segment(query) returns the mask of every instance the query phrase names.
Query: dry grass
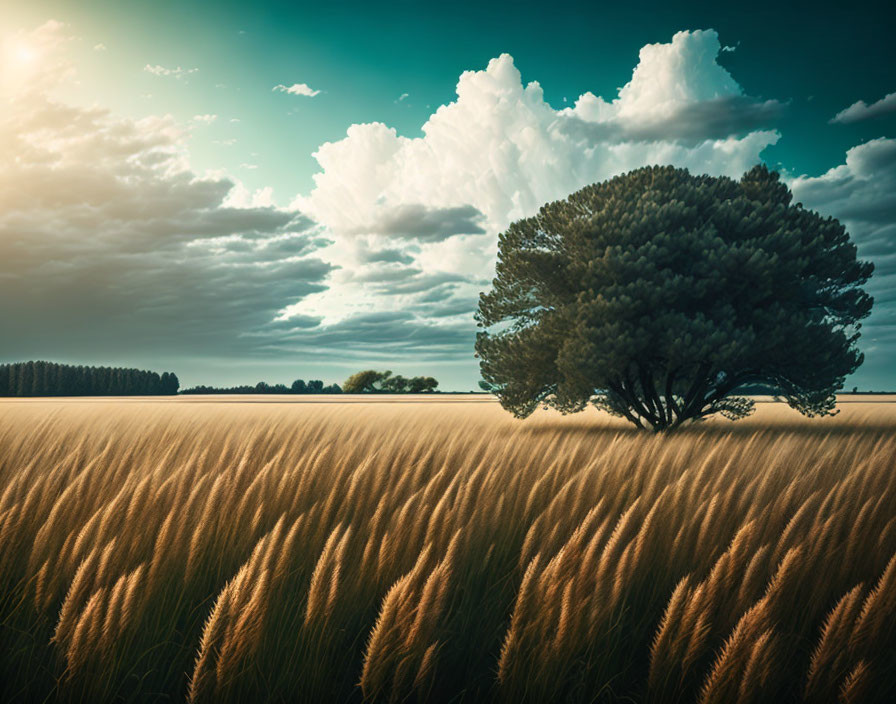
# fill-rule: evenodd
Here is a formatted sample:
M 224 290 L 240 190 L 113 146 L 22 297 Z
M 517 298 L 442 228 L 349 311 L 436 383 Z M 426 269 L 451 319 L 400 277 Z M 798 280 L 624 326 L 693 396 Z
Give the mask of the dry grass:
M 29 400 L 0 402 L 0 698 L 4 701 L 360 701 L 386 701 L 889 702 L 896 694 L 896 405 L 851 403 L 835 418 L 806 423 L 788 409 L 764 403 L 755 417 L 740 423 L 712 422 L 670 438 L 641 435 L 595 412 L 567 418 L 546 413 L 516 423 L 491 402 L 459 398 L 421 403 L 273 403 Z

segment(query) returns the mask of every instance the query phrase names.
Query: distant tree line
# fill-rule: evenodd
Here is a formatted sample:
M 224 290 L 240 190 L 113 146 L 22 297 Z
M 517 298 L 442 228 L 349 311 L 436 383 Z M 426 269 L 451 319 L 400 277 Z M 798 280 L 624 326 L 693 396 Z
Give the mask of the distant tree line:
M 321 380 L 311 380 L 307 382 L 301 379 L 295 380 L 290 386 L 260 382 L 254 385 L 245 385 L 230 387 L 195 386 L 181 391 L 182 394 L 329 394 L 352 393 L 427 393 L 435 391 L 439 383 L 435 378 L 422 376 L 407 378 L 400 375 L 392 375 L 391 371 L 366 370 L 357 373 L 348 378 L 341 387 L 336 383 L 325 386 Z
M 264 382 L 259 382 L 255 385 L 246 385 L 231 387 L 222 387 L 198 386 L 183 390 L 181 394 L 338 394 L 343 392 L 338 383 L 325 386 L 322 380 L 311 380 L 307 382 L 301 379 L 297 379 L 288 387 L 283 384 L 277 384 L 271 385 Z
M 348 393 L 430 393 L 435 391 L 439 382 L 433 377 L 418 376 L 409 378 L 399 375 L 392 375 L 391 371 L 380 372 L 373 370 L 366 370 L 357 373 L 348 378 L 343 384 L 343 392 Z
M 55 396 L 176 395 L 179 389 L 179 380 L 174 373 L 165 372 L 161 374 L 136 369 L 66 365 L 42 361 L 26 362 L 0 365 L 0 396 Z M 343 387 L 336 383 L 325 385 L 323 381 L 295 379 L 291 385 L 271 384 L 261 381 L 254 385 L 244 385 L 229 387 L 216 387 L 201 385 L 181 390 L 180 394 L 292 394 L 391 393 L 430 393 L 435 391 L 439 383 L 435 378 L 426 376 L 406 377 L 386 371 L 365 370 L 354 374 L 345 381 Z
M 173 395 L 178 392 L 179 380 L 175 374 L 167 372 L 159 373 L 128 368 L 99 367 L 67 365 L 43 361 L 24 362 L 0 365 L 0 396 L 28 397 L 39 396 L 103 396 L 126 395 Z

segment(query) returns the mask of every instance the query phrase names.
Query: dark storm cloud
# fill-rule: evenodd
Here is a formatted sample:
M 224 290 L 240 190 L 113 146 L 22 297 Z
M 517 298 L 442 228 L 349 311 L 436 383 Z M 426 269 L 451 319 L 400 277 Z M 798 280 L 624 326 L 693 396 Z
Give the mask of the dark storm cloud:
M 472 320 L 438 325 L 433 324 L 428 318 L 419 317 L 408 311 L 390 311 L 356 315 L 334 324 L 317 328 L 298 327 L 288 331 L 281 331 L 262 347 L 270 353 L 314 354 L 326 349 L 329 360 L 389 361 L 411 356 L 417 361 L 454 361 L 471 356 L 476 327 Z
M 379 292 L 393 295 L 408 294 L 430 293 L 447 284 L 464 283 L 470 283 L 468 278 L 457 274 L 442 272 L 428 274 L 415 269 L 402 269 L 403 276 L 397 276 L 390 281 L 379 277 L 372 280 L 372 284 Z
M 727 96 L 684 104 L 667 116 L 636 121 L 629 119 L 615 119 L 604 122 L 587 121 L 573 115 L 565 115 L 558 124 L 562 131 L 575 139 L 618 142 L 625 141 L 675 141 L 691 145 L 710 139 L 721 139 L 742 134 L 774 124 L 783 114 L 786 105 L 776 100 L 761 101 L 747 96 Z
M 220 262 L 241 263 L 276 261 L 308 255 L 330 244 L 330 240 L 308 233 L 288 233 L 286 234 L 268 234 L 267 239 L 255 238 L 247 238 L 243 235 L 201 240 L 197 240 L 191 243 L 191 247 L 202 247 L 214 253 Z
M 360 272 L 353 274 L 352 280 L 356 282 L 369 283 L 381 289 L 393 290 L 399 283 L 410 279 L 414 279 L 422 275 L 422 270 L 414 266 L 392 265 L 386 265 L 384 266 L 376 266 L 368 268 Z
M 414 264 L 415 244 L 359 251 L 363 268 L 350 279 L 365 282 L 381 294 L 410 297 L 403 310 L 352 315 L 335 324 L 323 325 L 321 317 L 300 311 L 304 297 L 327 290 L 328 275 L 337 267 L 319 258 L 317 252 L 332 243 L 315 223 L 301 213 L 268 207 L 236 207 L 227 200 L 235 184 L 225 177 L 200 177 L 188 169 L 180 151 L 181 135 L 170 119 L 121 120 L 100 109 L 80 110 L 36 98 L 0 120 L 0 144 L 11 147 L 0 154 L 0 325 L 4 331 L 1 354 L 6 360 L 35 357 L 95 359 L 168 358 L 275 359 L 285 354 L 352 360 L 381 359 L 387 361 L 403 355 L 422 360 L 451 360 L 470 356 L 475 328 L 471 320 L 459 322 L 445 319 L 472 310 L 470 300 L 455 298 L 458 287 L 475 285 L 459 274 L 427 273 Z M 409 205 L 390 210 L 376 227 L 391 237 L 428 242 L 482 231 L 482 213 L 470 206 L 439 208 Z M 285 307 L 299 303 L 287 321 L 277 317 Z
M 20 276 L 8 275 L 0 277 L 0 325 L 4 330 L 3 356 L 30 356 L 47 349 L 56 355 L 76 354 L 145 352 L 149 349 L 214 355 L 250 353 L 254 343 L 244 335 L 268 323 L 282 307 L 327 288 L 322 282 L 332 266 L 315 258 L 278 262 L 254 262 L 250 264 L 221 264 L 214 255 L 194 254 L 173 261 L 153 254 L 87 260 L 69 265 L 53 261 Z
M 442 303 L 450 298 L 458 288 L 457 284 L 453 283 L 444 283 L 439 285 L 434 286 L 425 292 L 418 295 L 415 299 L 418 305 L 424 305 L 430 303 Z
M 414 257 L 410 254 L 399 249 L 390 248 L 376 250 L 368 249 L 359 252 L 359 260 L 363 263 L 385 263 L 410 264 L 414 261 Z
M 121 358 L 131 354 L 240 355 L 254 352 L 256 340 L 251 333 L 268 325 L 282 308 L 327 288 L 324 281 L 334 267 L 313 255 L 330 241 L 320 236 L 314 223 L 301 213 L 268 207 L 235 207 L 225 200 L 235 184 L 226 178 L 201 178 L 184 166 L 180 152 L 180 134 L 169 119 L 119 120 L 102 110 L 70 108 L 34 96 L 0 118 L 0 254 L 0 328 L 4 331 L 0 353 L 6 359 L 37 357 L 86 357 Z
M 896 139 L 876 139 L 848 150 L 844 164 L 819 177 L 801 177 L 790 183 L 796 200 L 808 207 L 841 220 L 858 246 L 859 257 L 870 260 L 876 265 L 874 273 L 866 289 L 876 298 L 872 314 L 863 326 L 861 344 L 867 358 L 861 371 L 876 372 L 879 378 L 892 377 L 892 361 L 896 355 L 896 230 Z
M 375 234 L 398 238 L 415 239 L 422 242 L 435 242 L 442 241 L 456 235 L 485 233 L 484 225 L 485 215 L 472 205 L 440 208 L 430 207 L 417 203 L 407 203 L 387 209 L 376 221 L 362 228 L 357 228 L 358 233 Z
M 434 307 L 427 312 L 431 317 L 438 318 L 458 316 L 462 315 L 467 316 L 472 320 L 474 311 L 477 309 L 478 299 L 460 299 L 445 305 Z
M 316 328 L 321 325 L 322 319 L 316 316 L 302 315 L 294 315 L 287 319 L 276 319 L 271 321 L 251 334 L 262 336 L 277 334 L 284 331 L 288 332 Z

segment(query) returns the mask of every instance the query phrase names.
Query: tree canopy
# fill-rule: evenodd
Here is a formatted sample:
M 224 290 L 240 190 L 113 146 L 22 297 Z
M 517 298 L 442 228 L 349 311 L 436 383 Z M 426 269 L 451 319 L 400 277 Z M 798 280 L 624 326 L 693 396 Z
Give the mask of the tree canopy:
M 806 416 L 833 414 L 836 391 L 864 359 L 857 347 L 861 320 L 871 312 L 872 299 L 862 288 L 872 274 L 873 264 L 857 260 L 856 248 L 842 224 L 792 202 L 792 195 L 776 173 L 757 165 L 738 181 L 726 177 L 696 176 L 668 165 L 639 169 L 583 189 L 562 200 L 544 205 L 536 216 L 514 222 L 499 238 L 498 263 L 492 289 L 480 296 L 476 347 L 483 379 L 507 410 L 524 418 L 542 403 L 572 413 L 592 403 L 639 426 L 664 431 L 718 412 L 734 420 L 749 414 L 754 402 L 735 393 L 747 385 L 765 385 Z
M 382 372 L 371 370 L 364 370 L 354 374 L 345 381 L 342 388 L 345 393 L 429 393 L 435 391 L 439 382 L 434 378 L 421 376 L 406 378 L 400 375 L 393 375 L 389 370 Z

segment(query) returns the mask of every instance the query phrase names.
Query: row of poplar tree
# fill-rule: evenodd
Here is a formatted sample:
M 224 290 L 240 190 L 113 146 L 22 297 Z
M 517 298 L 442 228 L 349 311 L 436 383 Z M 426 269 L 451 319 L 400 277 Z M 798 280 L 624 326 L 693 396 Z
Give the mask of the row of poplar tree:
M 0 396 L 61 396 L 172 395 L 178 393 L 179 381 L 174 373 L 165 372 L 160 375 L 156 372 L 125 368 L 75 366 L 42 361 L 26 362 L 0 365 Z

